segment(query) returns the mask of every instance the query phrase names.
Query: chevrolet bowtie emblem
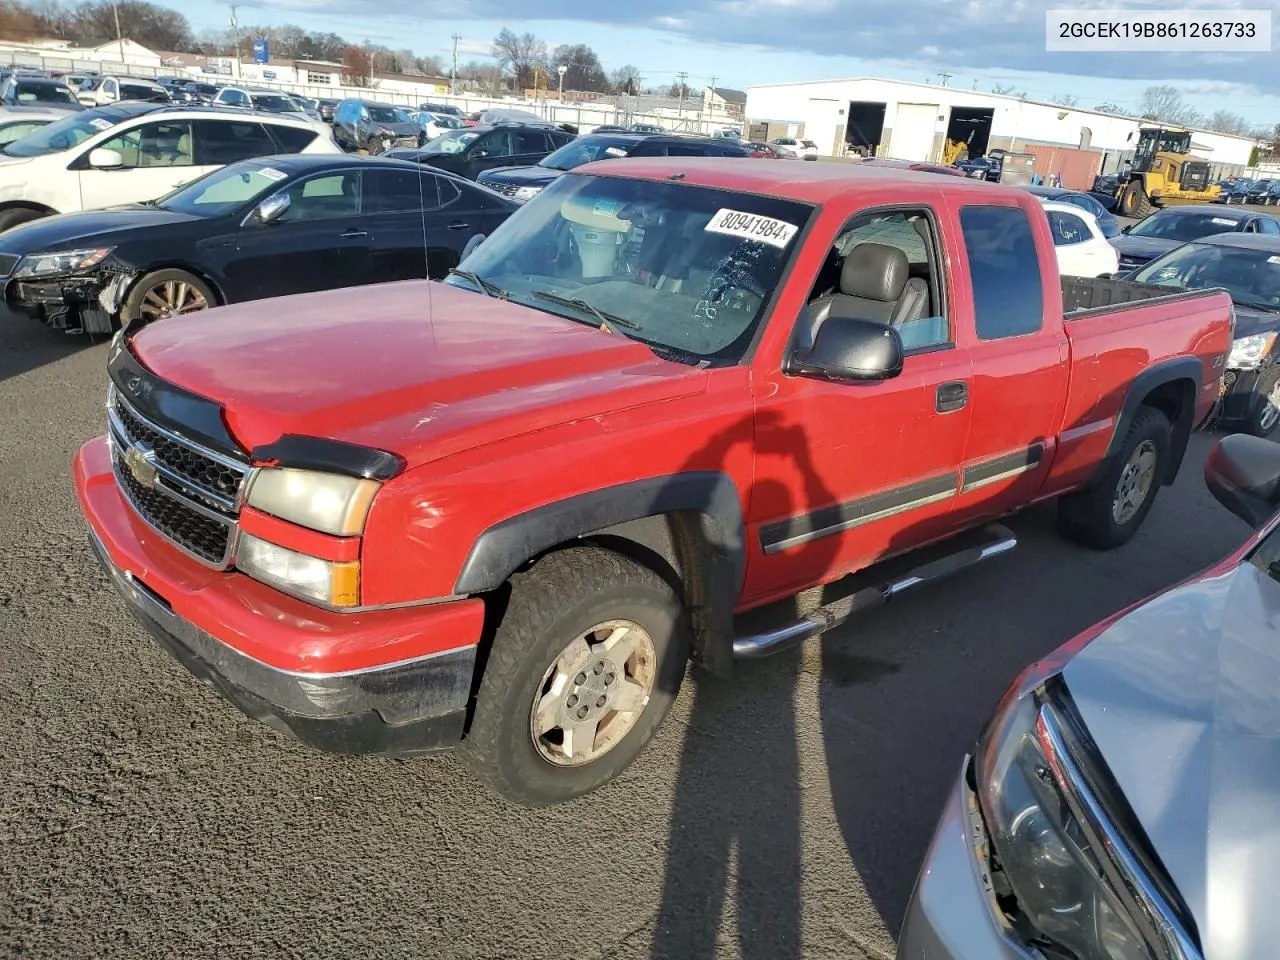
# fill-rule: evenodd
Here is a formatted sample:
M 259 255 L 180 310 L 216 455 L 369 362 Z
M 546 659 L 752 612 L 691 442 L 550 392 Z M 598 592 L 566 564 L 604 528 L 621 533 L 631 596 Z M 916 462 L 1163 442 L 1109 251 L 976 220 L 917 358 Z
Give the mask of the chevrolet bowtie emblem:
M 136 442 L 126 450 L 124 457 L 125 463 L 133 477 L 141 486 L 147 489 L 153 489 L 156 485 L 158 473 L 155 461 L 155 453 L 151 448 L 140 442 Z

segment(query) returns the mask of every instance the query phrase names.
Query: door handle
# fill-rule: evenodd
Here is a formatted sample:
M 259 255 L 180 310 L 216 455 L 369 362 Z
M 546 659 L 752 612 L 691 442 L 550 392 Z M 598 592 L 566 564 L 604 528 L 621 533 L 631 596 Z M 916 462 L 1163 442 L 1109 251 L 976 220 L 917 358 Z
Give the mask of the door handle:
M 968 399 L 968 384 L 964 381 L 950 381 L 939 385 L 936 392 L 935 407 L 936 411 L 940 413 L 952 412 L 961 409 L 967 405 Z
M 368 236 L 368 232 L 362 230 L 350 229 L 340 235 L 340 239 L 354 239 L 366 237 Z
M 460 230 L 469 228 L 469 224 L 458 221 L 455 221 L 447 226 L 447 229 L 452 230 Z

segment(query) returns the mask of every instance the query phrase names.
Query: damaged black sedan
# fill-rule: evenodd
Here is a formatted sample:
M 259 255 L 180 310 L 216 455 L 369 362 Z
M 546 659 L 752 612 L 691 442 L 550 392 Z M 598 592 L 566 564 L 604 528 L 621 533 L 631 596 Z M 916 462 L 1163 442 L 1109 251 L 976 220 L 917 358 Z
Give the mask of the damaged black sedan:
M 153 202 L 45 218 L 0 234 L 0 281 L 7 306 L 69 333 L 108 333 L 126 322 L 150 322 L 227 303 L 405 279 L 444 277 L 458 262 L 470 238 L 491 232 L 519 207 L 510 200 L 446 172 L 398 161 L 325 155 L 294 155 L 261 158 L 228 165 Z

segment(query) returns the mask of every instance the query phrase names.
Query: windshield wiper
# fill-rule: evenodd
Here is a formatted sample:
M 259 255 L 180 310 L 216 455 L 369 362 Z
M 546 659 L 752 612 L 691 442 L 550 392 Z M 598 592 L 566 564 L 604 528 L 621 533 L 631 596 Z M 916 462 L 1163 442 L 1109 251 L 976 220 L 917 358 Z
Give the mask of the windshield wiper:
M 449 272 L 450 277 L 455 275 L 470 282 L 480 289 L 486 296 L 508 299 L 510 292 L 473 272 L 454 268 Z
M 641 329 L 639 325 L 625 318 L 602 311 L 581 297 L 567 297 L 549 291 L 539 290 L 532 290 L 531 296 L 564 306 L 575 307 L 590 312 L 597 320 L 599 325 L 611 333 L 618 334 L 614 326 L 635 330 Z

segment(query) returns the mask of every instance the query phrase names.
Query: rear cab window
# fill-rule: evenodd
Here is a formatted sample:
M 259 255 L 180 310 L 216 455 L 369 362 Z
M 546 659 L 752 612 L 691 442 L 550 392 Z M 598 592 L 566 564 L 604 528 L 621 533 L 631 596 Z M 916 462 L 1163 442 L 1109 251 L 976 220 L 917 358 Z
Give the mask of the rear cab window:
M 1036 244 L 1026 212 L 1017 206 L 971 205 L 960 209 L 960 222 L 972 287 L 974 318 L 978 340 L 994 340 L 1037 333 L 1043 326 L 1043 283 Z
M 468 259 L 465 267 L 524 306 L 594 326 L 609 325 L 619 334 L 646 343 L 660 356 L 682 362 L 730 364 L 741 362 L 800 243 L 799 236 L 815 210 L 808 203 L 673 182 L 571 174 L 561 177 L 525 205 L 520 216 L 509 219 Z M 474 283 L 456 275 L 447 282 L 474 290 Z

